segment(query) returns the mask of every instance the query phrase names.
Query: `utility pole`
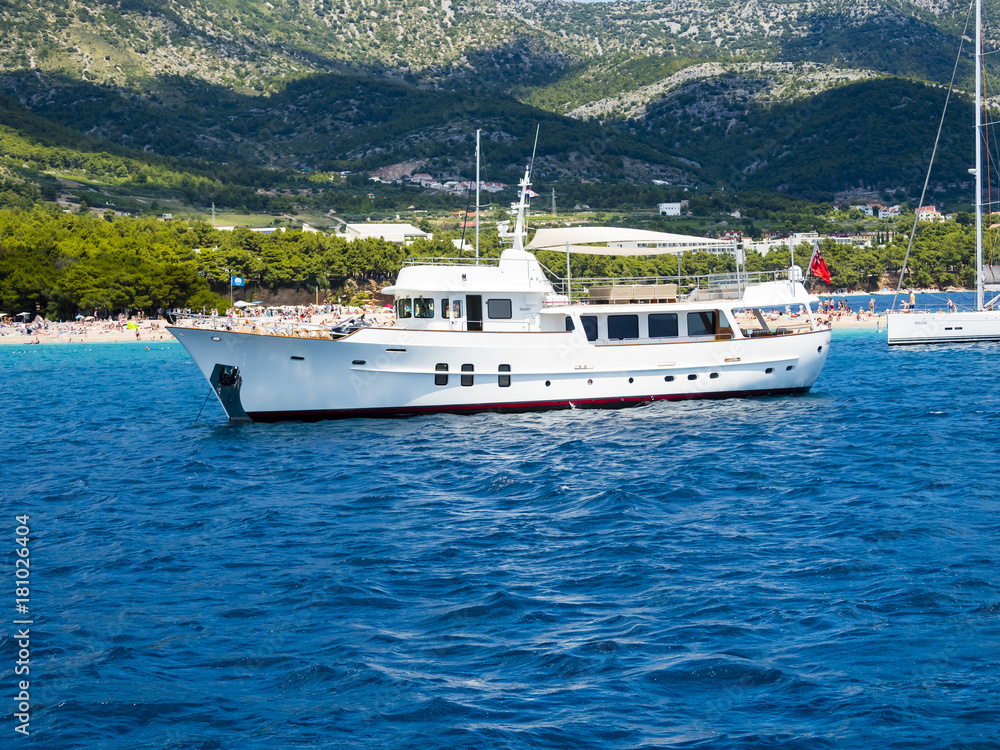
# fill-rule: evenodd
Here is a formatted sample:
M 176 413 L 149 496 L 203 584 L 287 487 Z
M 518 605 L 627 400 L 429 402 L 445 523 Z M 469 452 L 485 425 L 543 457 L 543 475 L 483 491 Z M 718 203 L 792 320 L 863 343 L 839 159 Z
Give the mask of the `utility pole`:
M 555 190 L 553 187 L 552 192 L 552 215 L 555 216 L 557 212 L 556 209 L 556 197 Z

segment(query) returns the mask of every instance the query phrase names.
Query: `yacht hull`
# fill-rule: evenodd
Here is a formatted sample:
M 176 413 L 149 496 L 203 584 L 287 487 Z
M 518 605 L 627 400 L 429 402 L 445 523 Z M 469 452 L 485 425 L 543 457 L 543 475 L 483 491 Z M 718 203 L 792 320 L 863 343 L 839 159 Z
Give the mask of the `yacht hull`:
M 1000 341 L 1000 312 L 984 310 L 952 313 L 900 313 L 890 314 L 887 319 L 888 345 L 908 345 L 962 343 Z
M 831 332 L 827 329 L 779 336 L 658 343 L 591 343 L 578 332 L 478 332 L 364 328 L 339 341 L 173 327 L 168 329 L 186 349 L 210 384 L 232 421 L 302 421 L 362 417 L 396 417 L 433 413 L 520 412 L 576 408 L 622 408 L 663 400 L 779 395 L 808 392 L 818 376 L 828 355 Z

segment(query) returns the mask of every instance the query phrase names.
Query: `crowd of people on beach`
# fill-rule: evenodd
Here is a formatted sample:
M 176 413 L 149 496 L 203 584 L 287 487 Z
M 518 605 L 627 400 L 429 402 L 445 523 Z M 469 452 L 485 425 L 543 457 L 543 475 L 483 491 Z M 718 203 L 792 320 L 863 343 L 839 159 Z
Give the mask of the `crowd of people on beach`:
M 49 321 L 40 316 L 0 316 L 0 343 L 38 344 L 60 342 L 71 343 L 137 341 L 163 341 L 171 338 L 166 330 L 171 318 L 198 327 L 234 330 L 250 327 L 271 332 L 290 332 L 313 329 L 326 329 L 347 319 L 364 316 L 366 325 L 390 326 L 394 320 L 391 309 L 372 305 L 361 307 L 332 304 L 270 307 L 251 305 L 241 308 L 233 307 L 221 314 L 218 310 L 160 310 L 155 317 L 147 317 L 142 311 L 128 317 L 123 313 L 105 319 L 81 315 L 70 321 Z
M 106 318 L 78 315 L 73 320 L 54 322 L 37 315 L 0 316 L 0 343 L 40 344 L 57 342 L 78 343 L 109 341 L 163 341 L 171 338 L 165 329 L 174 319 L 188 326 L 281 335 L 314 335 L 326 333 L 333 326 L 353 320 L 367 326 L 392 326 L 396 320 L 392 306 L 372 303 L 360 307 L 330 303 L 293 306 L 265 306 L 249 303 L 241 303 L 221 313 L 217 310 L 159 310 L 153 318 L 141 312 L 128 316 L 123 313 Z M 823 297 L 812 312 L 823 324 L 880 325 L 889 308 L 878 311 L 875 297 L 855 309 L 847 298 Z M 767 321 L 783 325 L 803 324 L 809 315 L 804 305 L 800 305 L 798 311 L 787 307 L 768 311 L 763 315 Z M 902 312 L 911 312 L 917 308 L 915 293 L 911 290 L 903 298 Z M 958 307 L 947 297 L 947 312 L 958 312 Z M 748 311 L 739 315 L 751 324 L 756 316 Z

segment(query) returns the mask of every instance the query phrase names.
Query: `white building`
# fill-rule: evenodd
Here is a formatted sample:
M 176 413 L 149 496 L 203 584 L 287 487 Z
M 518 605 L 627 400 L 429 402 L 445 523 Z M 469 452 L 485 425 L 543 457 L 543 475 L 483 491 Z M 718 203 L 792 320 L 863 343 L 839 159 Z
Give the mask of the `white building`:
M 669 216 L 680 216 L 682 204 L 681 202 L 677 202 L 673 203 L 662 203 L 658 204 L 659 214 Z
M 363 224 L 345 224 L 346 240 L 351 241 L 359 239 L 378 238 L 397 243 L 408 244 L 418 238 L 430 239 L 432 234 L 421 230 L 409 224 L 390 224 L 367 223 Z
M 891 207 L 881 207 L 878 214 L 880 219 L 898 218 L 900 214 L 900 207 L 898 204 Z
M 917 212 L 918 221 L 930 221 L 937 222 L 944 221 L 945 217 L 936 209 L 936 206 L 925 206 L 919 208 Z

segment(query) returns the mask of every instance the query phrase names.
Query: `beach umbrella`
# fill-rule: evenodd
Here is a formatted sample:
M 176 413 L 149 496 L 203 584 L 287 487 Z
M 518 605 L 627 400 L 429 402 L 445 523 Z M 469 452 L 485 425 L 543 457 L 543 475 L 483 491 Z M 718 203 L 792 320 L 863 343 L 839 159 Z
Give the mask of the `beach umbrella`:
M 75 319 L 78 320 L 82 319 L 85 317 L 81 314 L 79 314 L 75 316 Z
M 19 317 L 23 316 L 26 317 L 30 317 L 31 313 L 27 312 L 21 312 L 16 315 Z

